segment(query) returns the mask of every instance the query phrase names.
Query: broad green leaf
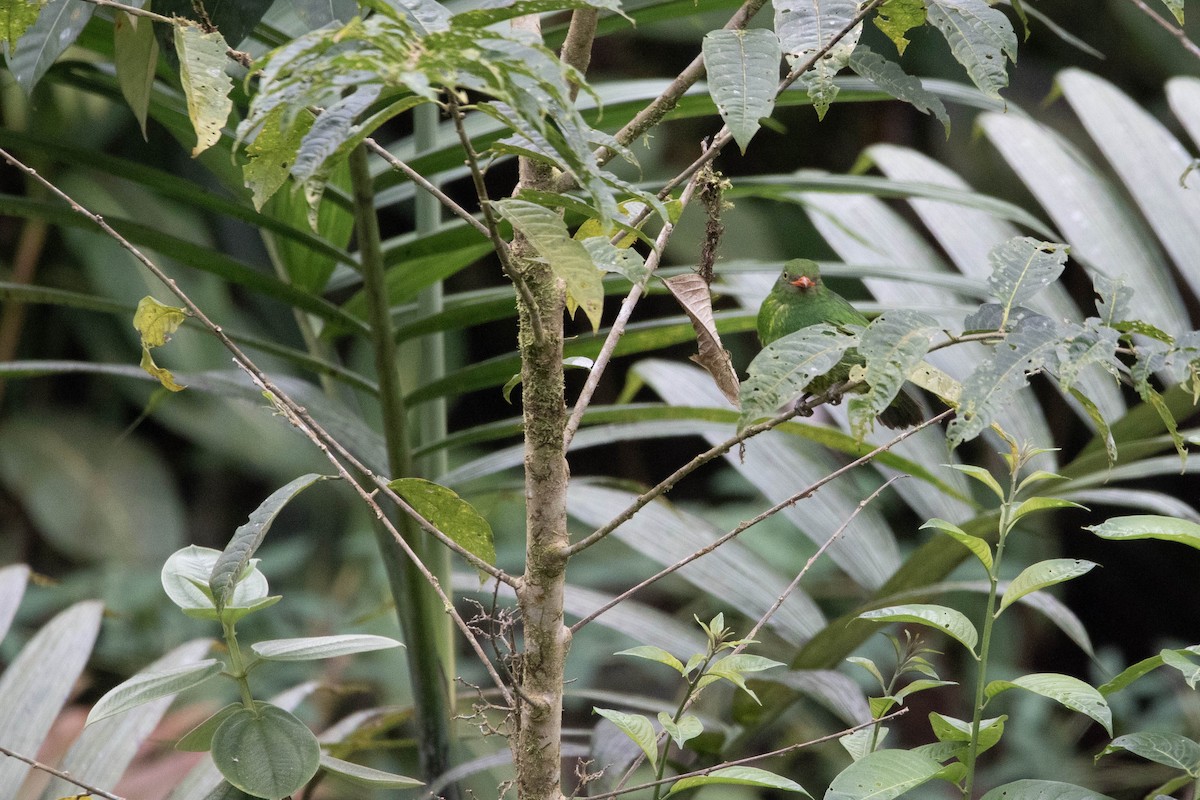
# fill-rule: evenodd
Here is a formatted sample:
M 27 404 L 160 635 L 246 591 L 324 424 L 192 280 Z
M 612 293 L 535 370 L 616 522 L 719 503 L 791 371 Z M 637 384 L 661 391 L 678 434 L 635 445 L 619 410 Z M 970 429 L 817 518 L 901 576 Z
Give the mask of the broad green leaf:
M 204 32 L 201 27 L 189 21 L 178 19 L 175 26 L 175 45 L 180 61 L 180 74 L 189 113 L 198 140 L 192 151 L 193 158 L 220 141 L 222 129 L 232 109 L 232 101 L 229 96 L 234 84 L 224 70 L 228 60 L 226 54 L 228 45 L 219 31 Z
M 222 554 L 215 549 L 191 545 L 177 551 L 168 558 L 161 571 L 161 583 L 168 597 L 181 609 L 193 616 L 214 620 L 218 617 L 209 582 L 213 570 Z M 226 607 L 246 607 L 264 600 L 268 594 L 268 584 L 266 578 L 257 568 L 253 568 L 237 582 L 232 601 Z
M 114 21 L 114 64 L 121 91 L 139 124 L 144 139 L 148 140 L 146 122 L 158 63 L 159 49 L 152 22 L 148 19 L 118 11 Z
M 80 675 L 90 656 L 101 624 L 103 605 L 97 601 L 84 601 L 73 605 L 58 614 L 40 628 L 7 665 L 0 679 L 0 731 L 4 732 L 3 745 L 19 753 L 37 753 L 68 698 L 75 694 Z M 22 783 L 30 767 L 15 758 L 0 759 L 0 786 L 15 787 Z
M 999 607 L 996 612 L 996 617 L 1013 602 L 1030 593 L 1067 581 L 1085 574 L 1098 565 L 1094 562 L 1080 559 L 1059 558 L 1040 561 L 1027 567 L 1015 578 L 1010 582 L 1002 597 Z
M 892 696 L 895 701 L 902 703 L 908 696 L 924 691 L 946 686 L 957 685 L 957 682 L 932 679 L 918 679 L 909 683 L 895 692 Z
M 262 659 L 274 661 L 298 661 L 324 659 L 402 646 L 400 642 L 384 636 L 364 634 L 343 634 L 326 636 L 270 640 L 257 642 L 251 645 L 251 650 Z
M 1200 777 L 1200 744 L 1189 738 L 1172 732 L 1140 731 L 1117 737 L 1096 756 L 1097 760 L 1105 755 L 1124 750 L 1154 762 L 1185 771 L 1193 778 Z
M 551 269 L 567 285 L 568 309 L 572 313 L 575 307 L 581 308 L 591 323 L 594 331 L 598 329 L 603 309 L 602 273 L 593 262 L 586 248 L 571 237 L 561 218 L 553 211 L 526 201 L 508 198 L 496 203 L 497 208 L 530 243 Z
M 150 296 L 145 296 L 139 303 L 133 319 L 133 326 L 138 332 L 145 347 L 158 347 L 166 344 L 186 318 L 188 312 L 183 308 L 164 305 Z
M 808 797 L 812 797 L 802 786 L 789 779 L 759 768 L 735 766 L 717 769 L 705 775 L 685 778 L 674 783 L 664 797 L 668 797 L 678 792 L 698 787 L 716 784 L 729 785 L 741 785 L 801 793 Z
M 1084 527 L 1103 539 L 1115 540 L 1156 539 L 1181 543 L 1200 549 L 1200 525 L 1189 520 L 1155 515 L 1132 515 L 1111 518 L 1098 525 Z
M 708 284 L 703 277 L 693 272 L 666 278 L 663 282 L 687 314 L 692 323 L 698 343 L 698 354 L 692 357 L 693 361 L 703 367 L 713 378 L 718 388 L 732 405 L 739 405 L 740 383 L 729 353 L 723 346 L 717 329 L 712 307 L 712 297 Z
M 1164 665 L 1171 667 L 1179 671 L 1190 688 L 1195 689 L 1197 684 L 1200 680 L 1200 665 L 1186 655 L 1188 651 L 1164 650 L 1160 652 Z
M 703 724 L 699 718 L 689 714 L 683 715 L 677 724 L 668 713 L 664 711 L 657 715 L 658 720 L 668 734 L 678 747 L 682 748 L 686 742 L 703 733 Z
M 1086 509 L 1086 507 L 1078 503 L 1060 498 L 1039 496 L 1029 498 L 1022 502 L 1011 516 L 1010 521 L 1014 523 L 1029 514 L 1041 511 L 1065 508 L 1071 508 Z
M 920 785 L 939 776 L 943 769 L 941 764 L 921 754 L 904 750 L 879 750 L 854 762 L 834 778 L 824 796 L 824 800 L 891 800 Z
M 593 707 L 593 711 L 611 722 L 639 747 L 653 766 L 657 764 L 658 754 L 656 736 L 653 726 L 649 719 L 642 715 L 622 712 L 611 709 Z
M 265 798 L 283 798 L 298 792 L 313 776 L 319 767 L 320 747 L 316 738 L 306 725 L 292 714 L 276 706 L 267 704 L 252 711 L 245 708 L 239 709 L 222 722 L 212 738 L 212 759 L 226 780 L 246 793 Z
M 245 184 L 250 190 L 255 209 L 261 211 L 264 205 L 286 182 L 296 158 L 301 142 L 316 118 L 306 109 L 293 110 L 281 104 L 267 115 L 254 139 L 246 148 L 248 159 L 244 166 Z M 289 125 L 284 126 L 285 120 L 291 121 Z
M 451 23 L 452 14 L 446 7 L 436 0 L 385 0 L 383 8 L 390 7 L 406 16 L 420 33 L 427 34 L 448 29 Z
M 974 655 L 974 649 L 978 641 L 977 631 L 966 616 L 954 609 L 934 604 L 904 604 L 866 611 L 858 615 L 858 618 L 875 622 L 900 622 L 924 625 L 943 632 L 961 643 Z
M 948 43 L 956 60 L 964 66 L 969 76 L 978 88 L 988 96 L 999 99 L 999 90 L 1008 85 L 1005 55 L 1015 62 L 1017 53 L 1017 39 L 1010 23 L 1002 12 L 987 5 L 986 0 L 927 0 L 927 18 L 942 34 Z
M 857 350 L 866 362 L 862 377 L 868 385 L 868 392 L 851 396 L 848 407 L 852 431 L 856 437 L 864 437 L 873 424 L 876 416 L 885 410 L 900 391 L 908 374 L 919 365 L 928 351 L 931 337 L 939 328 L 936 320 L 922 313 L 909 310 L 887 311 L 876 319 L 860 334 Z
M 993 492 L 1002 503 L 1006 497 L 1005 491 L 991 473 L 991 472 L 984 468 L 973 465 L 959 464 L 950 464 L 951 468 L 972 478 L 985 486 Z
M 709 91 L 720 114 L 743 154 L 760 125 L 759 120 L 772 114 L 779 77 L 779 67 L 782 56 L 779 40 L 773 31 L 762 29 L 719 29 L 706 34 L 703 41 L 703 53 Z
M 176 742 L 175 749 L 184 752 L 207 752 L 211 749 L 213 736 L 222 723 L 236 712 L 243 707 L 241 703 L 230 703 L 190 730 Z M 256 701 L 256 706 L 262 707 L 266 704 L 261 701 Z
M 942 123 L 948 137 L 950 130 L 950 119 L 943 103 L 935 94 L 925 88 L 921 80 L 904 72 L 900 65 L 875 53 L 866 46 L 860 44 L 849 58 L 848 64 L 853 71 L 869 80 L 881 90 L 898 99 L 909 104 L 924 114 L 931 114 Z M 924 6 L 917 0 L 923 18 Z
M 885 726 L 879 726 L 878 731 L 873 727 L 863 728 L 839 738 L 838 741 L 851 757 L 856 762 L 882 746 L 890 730 Z
M 284 507 L 298 494 L 318 481 L 325 480 L 327 476 L 310 473 L 295 479 L 275 491 L 252 512 L 247 521 L 238 527 L 213 567 L 207 579 L 216 609 L 220 612 L 234 598 L 237 584 L 247 576 L 254 553 L 258 550 L 271 526 Z
M 9 2 L 0 3 L 0 33 L 7 44 L 6 53 L 14 53 L 18 41 L 28 27 L 32 25 L 37 20 L 40 10 L 47 0 L 13 0 Z
M 662 648 L 650 645 L 644 645 L 616 652 L 614 655 L 626 655 L 650 660 L 670 666 L 682 675 L 687 675 L 683 663 L 673 655 Z
M 225 665 L 219 659 L 206 659 L 195 663 L 183 665 L 157 672 L 139 673 L 110 690 L 98 700 L 89 713 L 85 724 L 90 724 L 123 712 L 142 704 L 199 685 L 222 671 Z
M 1128 667 L 1112 679 L 1098 687 L 1098 691 L 1105 697 L 1123 689 L 1147 674 L 1164 665 L 1163 651 L 1160 653 L 1142 660 Z
M 849 29 L 858 11 L 857 0 L 779 0 L 773 4 L 775 9 L 775 30 L 789 64 L 795 70 L 832 41 L 835 36 Z M 861 22 L 844 36 L 802 76 L 808 87 L 808 93 L 819 118 L 823 117 L 839 91 L 833 80 L 834 75 L 845 66 L 861 35 Z
M 1008 240 L 992 250 L 988 256 L 993 270 L 988 280 L 989 291 L 1000 303 L 1003 309 L 1003 315 L 996 329 L 1006 329 L 1013 310 L 1018 306 L 1024 305 L 1043 288 L 1058 278 L 1064 269 L 1069 250 L 1065 245 L 1035 240 L 1030 237 L 1020 237 Z
M 998 417 L 1002 415 L 1015 394 L 1028 384 L 1027 374 L 1043 365 L 1058 343 L 1057 326 L 1052 319 L 1036 315 L 1022 319 L 1000 344 L 995 346 L 992 356 L 977 367 L 963 383 L 958 415 L 950 422 L 947 431 L 950 444 L 954 447 L 979 435 Z
M 774 415 L 783 406 L 798 396 L 812 380 L 831 370 L 841 359 L 844 352 L 858 343 L 858 337 L 844 333 L 834 326 L 822 324 L 807 327 L 771 342 L 753 359 L 748 368 L 749 378 L 743 382 L 741 391 L 742 411 L 738 425 L 739 431 L 760 418 Z
M 1024 779 L 998 786 L 985 793 L 980 800 L 1113 800 L 1108 796 L 1080 786 L 1056 781 Z
M 320 767 L 330 773 L 353 783 L 364 786 L 383 788 L 409 788 L 424 785 L 422 781 L 372 768 L 339 759 L 322 752 L 320 759 Z
M 971 722 L 946 716 L 933 711 L 929 715 L 932 732 L 940 742 L 968 743 L 971 739 Z M 1004 731 L 1007 714 L 980 721 L 979 740 L 980 752 L 989 749 L 1001 739 Z
M 34 4 L 36 20 L 29 24 L 30 9 L 26 0 L 6 0 L 2 5 L 10 12 L 7 19 L 0 18 L 0 22 L 7 23 L 4 32 L 8 39 L 6 59 L 15 81 L 28 96 L 59 56 L 73 44 L 91 18 L 96 8 L 94 4 L 72 0 L 51 0 L 40 4 L 40 11 L 36 10 L 39 4 Z M 19 38 L 15 43 L 11 40 L 19 30 Z
M 985 695 L 989 700 L 1007 689 L 1020 688 L 1056 701 L 1067 708 L 1084 714 L 1103 726 L 1111 737 L 1112 721 L 1111 711 L 1102 694 L 1094 687 L 1074 677 L 1052 673 L 1036 673 L 1021 676 L 1010 681 L 1000 680 L 990 682 L 985 689 Z
M 982 564 L 986 570 L 991 573 L 993 562 L 990 546 L 987 541 L 967 533 L 957 526 L 945 520 L 934 518 L 923 524 L 920 529 L 930 528 L 941 531 L 957 541 L 968 549 Z
M 594 236 L 584 237 L 579 235 L 582 225 L 573 236 L 581 242 L 597 266 L 604 271 L 622 275 L 632 283 L 638 283 L 650 274 L 642 255 L 627 245 L 613 246 L 610 236 Z M 589 219 L 586 223 L 596 223 L 595 219 Z
M 899 55 L 902 55 L 910 42 L 906 37 L 907 31 L 924 26 L 926 19 L 926 8 L 924 0 L 886 0 L 878 9 L 873 23 L 892 40 L 896 47 Z
M 389 487 L 402 497 L 424 518 L 465 549 L 490 565 L 495 563 L 496 555 L 492 529 L 487 520 L 469 504 L 450 489 L 420 478 L 402 478 L 389 483 Z

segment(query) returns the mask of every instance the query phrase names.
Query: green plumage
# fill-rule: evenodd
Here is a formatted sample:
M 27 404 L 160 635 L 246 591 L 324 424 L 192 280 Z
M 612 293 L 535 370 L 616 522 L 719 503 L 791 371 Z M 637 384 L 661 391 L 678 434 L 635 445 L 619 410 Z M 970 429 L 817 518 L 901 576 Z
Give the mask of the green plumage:
M 866 326 L 870 321 L 844 298 L 824 285 L 817 263 L 808 259 L 795 259 L 785 263 L 783 271 L 760 308 L 757 320 L 759 338 L 764 346 L 783 336 L 813 325 L 824 323 L 836 326 Z M 888 428 L 896 429 L 910 427 L 923 420 L 922 410 L 913 398 L 901 392 L 877 418 Z M 835 384 L 848 380 L 851 367 L 865 363 L 856 350 L 849 350 L 836 366 L 824 375 L 814 379 L 807 387 L 810 394 L 820 394 Z

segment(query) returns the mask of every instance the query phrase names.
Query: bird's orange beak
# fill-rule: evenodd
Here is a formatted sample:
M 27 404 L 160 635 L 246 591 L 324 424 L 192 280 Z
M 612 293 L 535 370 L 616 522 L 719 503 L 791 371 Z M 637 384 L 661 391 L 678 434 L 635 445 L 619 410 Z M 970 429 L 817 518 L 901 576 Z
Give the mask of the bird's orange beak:
M 807 290 L 812 288 L 816 285 L 814 280 L 807 276 L 802 275 L 789 283 L 794 286 L 803 290 Z

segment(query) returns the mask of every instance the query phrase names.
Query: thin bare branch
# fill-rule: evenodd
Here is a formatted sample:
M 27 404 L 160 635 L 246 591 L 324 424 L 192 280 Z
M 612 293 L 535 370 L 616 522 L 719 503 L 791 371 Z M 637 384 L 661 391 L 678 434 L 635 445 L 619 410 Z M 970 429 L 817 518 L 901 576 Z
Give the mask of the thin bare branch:
M 23 755 L 3 746 L 0 746 L 0 754 L 14 758 L 27 764 L 40 771 L 44 772 L 68 782 L 85 790 L 86 793 L 109 800 L 125 800 L 125 798 L 90 785 L 77 779 L 68 773 L 49 766 L 29 757 Z
M 83 0 L 97 6 L 115 9 L 134 16 L 143 17 L 158 22 L 168 24 L 174 24 L 175 20 L 171 17 L 156 13 L 149 10 L 110 0 Z
M 749 528 L 803 499 L 812 495 L 822 487 L 889 450 L 908 437 L 927 427 L 943 420 L 954 412 L 947 410 L 903 432 L 887 442 L 841 467 L 768 509 L 740 524 L 704 548 L 663 569 L 617 596 L 574 624 L 571 629 L 573 635 L 582 627 L 641 590 L 711 552 L 739 535 Z M 813 560 L 820 556 L 838 534 L 840 530 L 813 555 Z M 796 580 L 804 576 L 811 563 L 811 559 Z M 610 523 L 599 530 L 618 527 Z M 628 519 L 623 512 L 620 519 Z M 767 614 L 774 614 L 774 606 Z M 644 507 L 644 502 L 638 508 Z
M 1143 0 L 1128 0 L 1135 6 L 1178 40 L 1193 56 L 1200 58 L 1200 47 L 1188 37 L 1183 27 L 1173 24 L 1153 9 Z
M 488 228 L 473 215 L 447 195 L 435 185 L 402 160 L 398 158 L 372 138 L 367 138 L 364 142 L 367 148 L 380 157 L 394 169 L 402 173 L 412 181 L 433 196 L 455 215 L 466 222 L 486 237 L 490 238 L 491 234 Z

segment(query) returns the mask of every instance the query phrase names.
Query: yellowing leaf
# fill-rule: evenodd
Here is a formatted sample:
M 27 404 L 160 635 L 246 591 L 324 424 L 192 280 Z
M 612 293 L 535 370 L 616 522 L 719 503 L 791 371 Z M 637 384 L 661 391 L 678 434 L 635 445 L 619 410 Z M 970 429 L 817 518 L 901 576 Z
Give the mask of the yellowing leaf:
M 151 348 L 164 345 L 180 326 L 186 317 L 185 308 L 166 306 L 148 295 L 140 301 L 134 316 L 133 325 L 140 335 L 144 347 Z
M 304 136 L 312 126 L 313 115 L 306 110 L 290 115 L 290 109 L 284 105 L 280 105 L 267 115 L 257 136 L 246 148 L 249 159 L 243 169 L 245 184 L 252 192 L 252 199 L 256 209 L 260 211 L 267 200 L 275 194 L 287 179 Z M 281 127 L 288 116 L 295 116 L 294 120 L 286 130 Z
M 174 39 L 180 62 L 180 74 L 188 109 L 188 114 L 197 135 L 197 143 L 192 152 L 193 158 L 219 141 L 222 129 L 233 107 L 229 95 L 233 87 L 232 81 L 224 71 L 228 46 L 218 31 L 204 32 L 195 24 L 185 20 L 176 22 Z
M 8 44 L 8 51 L 11 55 L 16 47 L 17 42 L 28 27 L 32 25 L 37 19 L 42 6 L 46 0 L 13 0 L 0 3 L 0 32 Z
M 170 391 L 175 392 L 181 391 L 186 387 L 177 383 L 174 378 L 173 374 L 168 370 L 157 365 L 152 358 L 149 347 L 143 346 L 143 354 L 140 365 L 146 372 L 157 379 L 163 387 Z

